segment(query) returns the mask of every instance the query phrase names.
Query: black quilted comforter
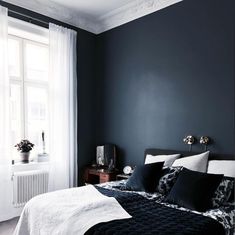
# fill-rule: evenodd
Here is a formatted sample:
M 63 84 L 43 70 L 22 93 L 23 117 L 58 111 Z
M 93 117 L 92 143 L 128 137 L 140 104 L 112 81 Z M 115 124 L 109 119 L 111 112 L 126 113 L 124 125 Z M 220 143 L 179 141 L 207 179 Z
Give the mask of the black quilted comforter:
M 97 187 L 98 190 L 103 194 L 107 196 L 115 197 L 120 204 L 132 217 L 131 219 L 117 220 L 98 224 L 94 226 L 85 233 L 87 235 L 110 235 L 114 234 L 125 235 L 170 235 L 224 235 L 225 233 L 223 225 L 211 218 L 191 212 L 181 211 L 174 208 L 171 208 L 147 199 L 137 194 L 132 194 L 125 192 L 116 191 Z

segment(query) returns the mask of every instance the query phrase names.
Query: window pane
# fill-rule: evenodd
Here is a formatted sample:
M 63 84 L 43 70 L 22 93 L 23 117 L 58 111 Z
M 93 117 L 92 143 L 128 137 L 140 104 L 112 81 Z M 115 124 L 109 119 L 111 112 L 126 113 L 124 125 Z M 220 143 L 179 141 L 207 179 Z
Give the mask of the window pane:
M 20 85 L 15 84 L 11 84 L 10 101 L 10 118 L 11 136 L 12 154 L 15 155 L 15 151 L 14 145 L 20 141 L 22 137 L 21 120 L 22 111 L 21 108 L 21 89 Z
M 20 77 L 20 41 L 10 38 L 8 40 L 8 55 L 9 75 L 12 76 L 16 77 Z
M 25 57 L 26 79 L 47 81 L 48 79 L 48 68 L 49 58 L 48 47 L 27 42 L 26 41 L 25 48 Z
M 42 140 L 41 136 L 42 130 L 44 130 L 46 137 L 46 142 L 48 148 L 48 97 L 47 90 L 48 89 L 44 88 L 43 88 L 28 86 L 27 89 L 27 121 L 27 136 L 30 141 L 34 144 L 37 151 L 38 152 L 42 152 Z

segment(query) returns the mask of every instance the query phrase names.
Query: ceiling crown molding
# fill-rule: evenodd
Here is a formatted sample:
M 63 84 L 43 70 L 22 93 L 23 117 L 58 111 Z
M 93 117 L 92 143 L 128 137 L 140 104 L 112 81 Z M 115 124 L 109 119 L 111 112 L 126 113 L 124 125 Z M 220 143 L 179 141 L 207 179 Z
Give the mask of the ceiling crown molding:
M 135 0 L 131 2 L 104 15 L 97 18 L 87 15 L 83 12 L 79 12 L 69 8 L 60 5 L 52 0 L 8 0 L 8 2 L 30 10 L 69 24 L 93 33 L 98 34 L 106 31 L 131 21 L 154 12 L 179 2 L 184 0 Z
M 98 26 L 96 33 L 98 34 L 108 30 L 119 26 L 139 18 L 152 13 L 169 6 L 182 1 L 184 0 L 135 0 L 124 6 L 114 10 L 106 14 L 99 18 L 99 22 Z

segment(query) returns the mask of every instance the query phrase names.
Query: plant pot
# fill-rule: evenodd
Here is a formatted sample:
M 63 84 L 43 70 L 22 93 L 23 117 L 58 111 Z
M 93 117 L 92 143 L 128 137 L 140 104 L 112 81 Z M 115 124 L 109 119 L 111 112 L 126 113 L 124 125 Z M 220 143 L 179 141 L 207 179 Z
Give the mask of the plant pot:
M 29 161 L 30 152 L 20 152 L 20 161 L 23 163 L 28 163 Z

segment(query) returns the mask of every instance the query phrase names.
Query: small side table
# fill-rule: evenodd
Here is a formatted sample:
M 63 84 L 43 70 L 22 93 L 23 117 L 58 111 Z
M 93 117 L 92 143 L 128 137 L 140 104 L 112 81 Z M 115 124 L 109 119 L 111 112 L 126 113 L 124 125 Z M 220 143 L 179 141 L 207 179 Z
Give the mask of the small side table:
M 85 184 L 94 184 L 103 183 L 116 180 L 116 175 L 118 174 L 118 170 L 111 171 L 111 172 L 105 169 L 101 169 L 93 167 L 86 167 L 85 170 L 84 174 L 84 178 Z

